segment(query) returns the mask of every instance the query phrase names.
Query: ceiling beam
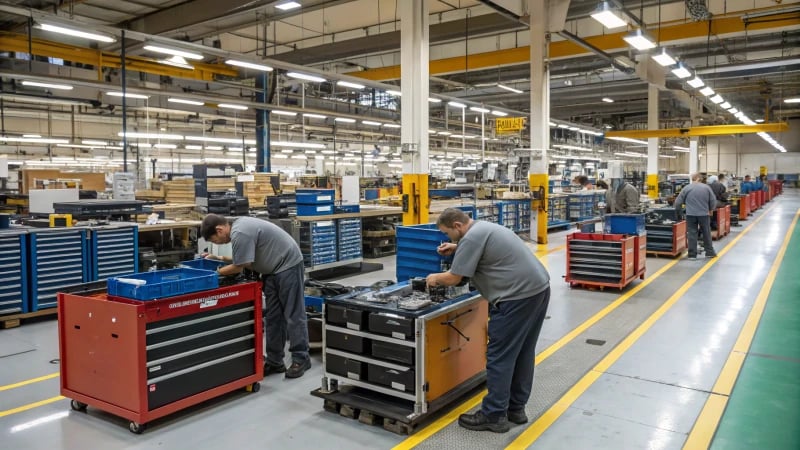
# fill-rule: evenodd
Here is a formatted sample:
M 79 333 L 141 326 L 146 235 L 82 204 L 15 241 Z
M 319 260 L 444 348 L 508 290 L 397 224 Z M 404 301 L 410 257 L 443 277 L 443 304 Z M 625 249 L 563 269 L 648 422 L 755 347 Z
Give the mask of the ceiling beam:
M 739 17 L 716 18 L 706 22 L 691 22 L 648 30 L 663 45 L 674 45 L 681 42 L 707 38 L 710 32 L 711 36 L 723 37 L 747 33 L 751 35 L 755 33 L 774 32 L 785 30 L 795 30 L 800 24 L 800 19 L 795 15 L 774 16 L 773 21 L 747 24 Z M 529 46 L 506 49 L 457 57 L 430 61 L 430 72 L 432 76 L 465 71 L 527 63 L 530 56 Z M 599 49 L 607 52 L 627 49 L 629 45 L 622 39 L 628 32 L 619 32 L 583 38 L 586 42 Z M 566 41 L 551 42 L 549 54 L 552 60 L 591 54 L 588 50 L 574 42 Z M 400 78 L 400 66 L 396 65 L 356 72 L 351 72 L 347 75 L 377 81 L 395 80 Z
M 777 122 L 775 123 L 767 123 L 756 125 L 733 124 L 729 125 L 700 126 L 688 128 L 676 128 L 653 130 L 635 130 L 609 131 L 605 133 L 605 138 L 616 137 L 621 137 L 637 139 L 671 137 L 712 136 L 717 135 L 746 134 L 764 132 L 784 132 L 789 130 L 789 125 L 785 122 Z

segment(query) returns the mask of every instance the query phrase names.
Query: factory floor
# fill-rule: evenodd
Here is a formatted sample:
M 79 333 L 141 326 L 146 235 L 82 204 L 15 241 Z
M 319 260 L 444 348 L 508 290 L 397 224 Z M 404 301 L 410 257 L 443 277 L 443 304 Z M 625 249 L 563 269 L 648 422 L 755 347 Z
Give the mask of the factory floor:
M 791 188 L 760 209 L 722 240 L 713 242 L 719 257 L 695 260 L 648 257 L 646 277 L 621 291 L 572 288 L 565 282 L 565 236 L 573 230 L 550 233 L 548 245 L 527 244 L 551 272 L 552 297 L 539 342 L 534 389 L 526 411 L 532 421 L 503 434 L 467 431 L 456 424 L 457 415 L 479 406 L 481 388 L 463 398 L 408 438 L 322 410 L 322 401 L 308 394 L 320 385 L 322 369 L 320 353 L 313 355 L 313 367 L 302 378 L 290 380 L 274 374 L 266 378 L 259 393 L 236 392 L 151 423 L 142 436 L 128 432 L 127 421 L 90 407 L 87 414 L 70 410 L 69 400 L 59 396 L 57 323 L 51 319 L 0 331 L 0 449 L 256 449 L 384 449 L 395 448 L 478 449 L 511 448 L 574 449 L 677 449 L 681 448 L 800 449 L 800 306 L 800 227 L 800 192 Z M 385 270 L 336 280 L 343 285 L 364 285 L 394 277 L 394 256 L 377 260 Z

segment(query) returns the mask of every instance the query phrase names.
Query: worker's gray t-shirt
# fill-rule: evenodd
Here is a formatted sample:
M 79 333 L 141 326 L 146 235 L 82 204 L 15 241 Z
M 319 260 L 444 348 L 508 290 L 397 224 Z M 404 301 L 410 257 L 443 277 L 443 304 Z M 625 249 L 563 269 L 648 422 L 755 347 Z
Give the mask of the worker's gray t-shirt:
M 232 263 L 236 265 L 252 264 L 252 270 L 267 275 L 279 273 L 288 269 L 302 262 L 303 258 L 299 247 L 291 235 L 278 226 L 268 221 L 250 217 L 236 218 L 231 227 Z
M 716 197 L 711 188 L 705 184 L 697 182 L 692 183 L 683 187 L 680 193 L 674 203 L 676 211 L 680 211 L 681 206 L 685 203 L 686 213 L 687 216 L 708 216 L 710 212 L 714 210 L 716 206 Z
M 540 293 L 549 286 L 549 273 L 519 237 L 509 229 L 497 224 L 476 220 L 458 243 L 450 272 L 465 277 L 470 277 L 482 296 L 491 303 L 528 298 Z

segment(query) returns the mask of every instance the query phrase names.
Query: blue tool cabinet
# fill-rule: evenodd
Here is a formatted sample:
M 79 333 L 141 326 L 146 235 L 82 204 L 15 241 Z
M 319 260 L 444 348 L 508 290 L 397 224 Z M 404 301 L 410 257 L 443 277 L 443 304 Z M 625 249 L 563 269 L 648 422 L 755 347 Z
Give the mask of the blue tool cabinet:
M 27 241 L 27 233 L 14 231 L 7 231 L 0 234 L 0 314 L 23 313 L 29 312 L 28 296 Z
M 47 308 L 52 308 L 56 306 L 56 294 L 64 287 L 89 281 L 88 261 L 86 236 L 88 230 L 79 228 L 66 228 L 64 229 L 44 229 L 28 231 L 29 245 L 29 263 L 30 287 L 29 292 L 28 311 L 33 312 Z
M 119 226 L 96 227 L 91 229 L 90 247 L 91 263 L 89 270 L 91 281 L 104 280 L 113 276 L 138 272 L 138 226 L 134 225 Z
M 360 258 L 362 257 L 362 223 L 361 218 L 345 218 L 337 220 L 338 234 L 338 260 L 341 261 Z
M 407 280 L 413 277 L 424 277 L 432 273 L 442 272 L 449 269 L 452 258 L 439 255 L 436 250 L 441 243 L 450 241 L 446 234 L 442 233 L 434 223 L 410 226 L 396 227 L 397 256 L 396 261 L 396 275 L 398 282 Z
M 334 220 L 325 220 L 327 221 L 304 222 L 300 223 L 298 242 L 304 259 L 304 265 L 307 267 L 319 266 L 336 262 L 337 258 L 337 228 Z

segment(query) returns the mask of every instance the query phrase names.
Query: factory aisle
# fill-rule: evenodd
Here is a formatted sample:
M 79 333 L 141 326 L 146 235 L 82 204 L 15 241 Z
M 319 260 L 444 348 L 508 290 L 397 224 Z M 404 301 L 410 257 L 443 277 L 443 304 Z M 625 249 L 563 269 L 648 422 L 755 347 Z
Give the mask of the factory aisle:
M 744 423 L 752 424 L 751 409 L 757 410 L 765 434 L 778 434 L 767 427 L 793 423 L 785 413 L 780 421 L 765 418 L 770 409 L 753 407 L 776 395 L 797 419 L 798 377 L 787 377 L 782 385 L 779 375 L 797 373 L 798 349 L 797 276 L 800 257 L 800 233 L 796 227 L 775 278 L 769 275 L 800 206 L 800 194 L 791 188 L 715 244 L 720 257 L 710 260 L 647 258 L 647 279 L 636 281 L 624 291 L 573 289 L 562 278 L 565 274 L 565 236 L 573 230 L 551 234 L 549 245 L 526 244 L 550 269 L 553 294 L 539 343 L 534 391 L 526 412 L 532 421 L 503 434 L 472 432 L 456 426 L 456 417 L 480 404 L 480 389 L 455 404 L 451 413 L 437 417 L 408 438 L 322 410 L 322 401 L 308 394 L 320 385 L 322 371 L 320 354 L 313 355 L 313 368 L 297 381 L 273 375 L 264 379 L 260 393 L 233 393 L 152 423 L 142 436 L 127 431 L 127 421 L 91 408 L 85 413 L 70 411 L 69 401 L 59 396 L 57 324 L 52 319 L 0 332 L 0 447 L 12 449 L 151 449 L 279 448 L 283 449 L 496 448 L 681 448 L 709 398 L 757 299 L 772 277 L 776 281 L 766 300 L 765 313 L 719 427 L 713 448 L 743 448 Z M 368 285 L 376 281 L 394 278 L 394 257 L 386 257 L 383 271 L 336 280 L 347 285 Z M 761 448 L 796 448 L 797 434 L 791 447 L 783 447 L 782 441 Z

